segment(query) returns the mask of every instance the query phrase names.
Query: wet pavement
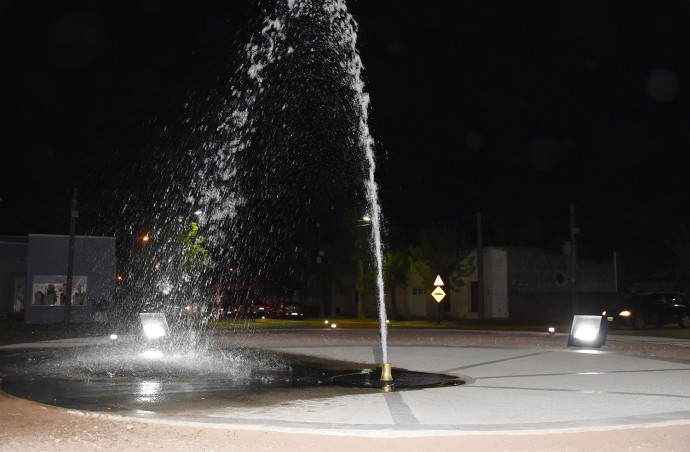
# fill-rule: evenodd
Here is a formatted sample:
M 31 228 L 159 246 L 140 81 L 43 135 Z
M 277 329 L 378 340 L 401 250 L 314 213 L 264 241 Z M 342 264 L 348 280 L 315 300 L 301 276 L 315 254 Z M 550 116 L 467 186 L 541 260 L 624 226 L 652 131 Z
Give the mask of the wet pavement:
M 435 332 L 407 330 L 391 332 L 388 353 L 394 372 L 402 370 L 454 376 L 465 381 L 463 385 L 392 391 L 316 387 L 266 391 L 261 397 L 255 393 L 248 394 L 249 403 L 235 404 L 232 397 L 213 397 L 213 403 L 202 404 L 191 401 L 178 404 L 173 411 L 142 410 L 135 416 L 151 422 L 182 425 L 205 425 L 219 428 L 380 437 L 436 436 L 507 433 L 524 434 L 622 429 L 646 426 L 690 425 L 690 359 L 637 355 L 617 351 L 617 341 L 642 348 L 652 345 L 670 347 L 681 355 L 690 354 L 690 341 L 674 340 L 672 344 L 661 344 L 653 339 L 610 336 L 608 345 L 598 350 L 565 347 L 567 336 L 538 334 Z M 381 351 L 369 331 L 326 332 L 296 331 L 286 333 L 265 333 L 244 338 L 220 336 L 217 341 L 245 342 L 261 349 L 332 362 L 346 362 L 365 368 L 381 361 Z M 92 339 L 76 345 L 67 341 L 34 344 L 35 349 L 78 347 L 103 339 Z M 113 415 L 104 410 L 101 415 Z

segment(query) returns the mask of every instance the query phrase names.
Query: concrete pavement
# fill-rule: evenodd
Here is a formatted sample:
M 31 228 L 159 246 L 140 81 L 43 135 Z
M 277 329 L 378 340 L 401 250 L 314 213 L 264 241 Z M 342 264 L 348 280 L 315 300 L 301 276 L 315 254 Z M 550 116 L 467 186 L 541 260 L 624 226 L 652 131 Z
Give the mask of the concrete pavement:
M 633 428 L 637 427 L 678 425 L 690 427 L 690 360 L 653 358 L 608 351 L 559 347 L 514 347 L 520 343 L 509 334 L 482 333 L 482 339 L 491 346 L 415 343 L 419 338 L 389 345 L 388 357 L 395 370 L 400 369 L 454 375 L 466 380 L 466 385 L 390 392 L 377 391 L 317 398 L 307 396 L 264 406 L 220 407 L 195 411 L 183 410 L 173 414 L 147 414 L 140 417 L 148 422 L 233 429 L 373 437 L 398 437 L 509 434 L 537 434 Z M 282 337 L 273 338 L 268 348 L 293 354 L 363 363 L 380 363 L 382 359 L 380 345 L 362 345 L 359 340 L 323 343 L 330 333 L 304 340 L 301 334 L 295 338 L 310 345 L 297 345 Z M 659 343 L 654 339 L 609 336 L 609 340 L 633 341 Z M 674 340 L 672 346 L 690 347 L 690 341 Z M 100 413 L 106 418 L 114 415 Z M 437 337 L 453 334 L 445 332 Z
M 292 401 L 275 406 L 223 409 L 202 413 L 186 413 L 177 417 L 176 422 L 211 424 L 227 427 L 337 435 L 386 436 L 390 437 L 511 433 L 545 433 L 627 428 L 637 426 L 687 424 L 690 429 L 690 362 L 632 356 L 612 352 L 583 349 L 526 349 L 450 346 L 409 346 L 389 347 L 389 360 L 395 368 L 453 375 L 463 378 L 468 383 L 460 386 L 340 396 L 325 399 Z M 363 346 L 312 346 L 308 347 L 273 347 L 280 351 L 325 358 L 367 363 L 380 362 L 380 348 Z

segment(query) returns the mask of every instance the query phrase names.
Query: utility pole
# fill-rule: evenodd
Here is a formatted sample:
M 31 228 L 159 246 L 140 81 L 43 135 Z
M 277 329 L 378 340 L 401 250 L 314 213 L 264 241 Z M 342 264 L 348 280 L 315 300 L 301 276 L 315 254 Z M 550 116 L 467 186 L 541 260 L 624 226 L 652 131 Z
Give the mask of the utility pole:
M 614 278 L 614 282 L 615 292 L 618 293 L 618 269 L 617 254 L 615 250 L 613 253 L 613 262 Z
M 316 223 L 317 233 L 317 244 L 316 263 L 318 268 L 319 286 L 319 314 L 322 319 L 325 315 L 325 301 L 323 283 L 323 253 L 321 249 L 321 227 L 320 223 Z M 331 317 L 333 314 L 331 311 Z
M 77 209 L 77 189 L 74 188 L 70 209 L 70 223 L 69 242 L 67 268 L 66 287 L 65 301 L 64 322 L 69 324 L 71 320 L 72 293 L 74 266 L 74 251 L 75 245 L 76 223 L 79 213 Z
M 576 236 L 579 232 L 579 228 L 575 227 L 575 208 L 573 203 L 570 203 L 570 235 L 571 257 L 571 297 L 573 312 L 574 315 L 578 313 L 579 307 L 577 288 L 577 253 Z
M 482 217 L 481 212 L 477 212 L 477 264 L 478 286 L 477 294 L 478 298 L 477 301 L 479 314 L 479 318 L 482 319 L 485 317 L 484 302 L 484 279 L 483 256 L 483 240 Z

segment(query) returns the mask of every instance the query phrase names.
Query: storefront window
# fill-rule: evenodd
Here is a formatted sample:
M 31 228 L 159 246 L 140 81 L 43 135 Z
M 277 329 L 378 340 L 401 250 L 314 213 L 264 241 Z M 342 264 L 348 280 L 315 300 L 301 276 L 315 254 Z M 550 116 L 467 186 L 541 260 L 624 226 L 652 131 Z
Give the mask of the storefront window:
M 66 284 L 67 277 L 63 275 L 43 275 L 39 276 L 34 276 L 33 282 L 32 299 L 32 305 L 37 306 L 61 306 L 66 304 L 67 282 Z M 85 305 L 87 296 L 87 276 L 74 276 L 72 283 L 72 305 Z

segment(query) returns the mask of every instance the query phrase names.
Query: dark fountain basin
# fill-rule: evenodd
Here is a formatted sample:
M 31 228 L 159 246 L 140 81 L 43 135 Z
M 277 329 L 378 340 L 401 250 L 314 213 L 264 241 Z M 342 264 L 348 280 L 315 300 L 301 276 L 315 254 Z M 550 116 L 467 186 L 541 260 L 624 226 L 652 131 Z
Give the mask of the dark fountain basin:
M 191 409 L 198 410 L 232 406 L 250 406 L 267 405 L 298 399 L 318 398 L 383 391 L 407 390 L 458 385 L 465 382 L 454 376 L 416 372 L 392 368 L 393 382 L 380 382 L 381 367 L 286 354 L 250 348 L 212 348 L 202 351 L 175 346 L 155 348 L 134 342 L 94 346 L 66 347 L 51 346 L 0 351 L 0 389 L 11 395 L 45 404 L 74 409 L 134 414 L 173 413 Z

